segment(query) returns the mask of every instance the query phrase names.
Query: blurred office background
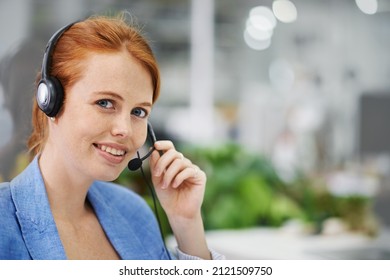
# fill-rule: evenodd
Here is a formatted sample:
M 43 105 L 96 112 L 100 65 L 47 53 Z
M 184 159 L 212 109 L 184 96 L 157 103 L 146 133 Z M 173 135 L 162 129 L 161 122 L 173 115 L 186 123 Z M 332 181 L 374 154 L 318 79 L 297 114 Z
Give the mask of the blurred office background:
M 208 172 L 209 185 L 205 200 L 205 223 L 210 239 L 219 250 L 234 258 L 390 258 L 390 245 L 385 252 L 381 243 L 388 240 L 387 228 L 390 224 L 390 47 L 390 0 L 384 0 L 177 0 L 65 0 L 61 1 L 39 0 L 0 0 L 0 181 L 9 180 L 26 164 L 25 142 L 31 128 L 30 118 L 35 76 L 39 69 L 46 42 L 57 29 L 70 22 L 94 14 L 113 14 L 124 9 L 134 16 L 149 40 L 161 67 L 162 77 L 161 96 L 154 109 L 151 118 L 158 136 L 172 139 Z M 236 248 L 232 244 L 244 239 L 258 245 Z M 310 255 L 311 245 L 302 253 L 307 243 L 325 250 Z M 126 173 L 119 179 L 123 184 L 135 178 Z M 279 241 L 269 227 L 285 234 Z M 342 253 L 328 250 L 350 244 Z M 217 242 L 226 239 L 229 244 L 225 247 Z

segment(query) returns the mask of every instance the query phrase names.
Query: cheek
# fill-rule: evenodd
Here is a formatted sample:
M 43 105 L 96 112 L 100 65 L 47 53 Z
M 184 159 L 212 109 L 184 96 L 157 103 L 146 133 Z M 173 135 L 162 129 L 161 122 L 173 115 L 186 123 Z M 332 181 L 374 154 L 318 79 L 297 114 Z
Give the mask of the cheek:
M 144 147 L 147 149 L 149 149 L 151 144 L 148 140 L 147 142 L 147 137 L 146 130 L 142 127 L 133 131 L 135 132 L 132 137 L 133 146 L 137 148 L 137 150 L 143 147 Z
M 104 123 L 95 119 L 91 114 L 85 113 L 81 114 L 80 112 L 76 111 L 68 111 L 66 115 L 64 114 L 62 134 L 67 138 L 71 138 L 70 141 L 73 142 L 73 145 L 78 146 L 76 145 L 90 144 L 90 142 L 96 135 L 101 133 L 102 128 L 104 127 Z

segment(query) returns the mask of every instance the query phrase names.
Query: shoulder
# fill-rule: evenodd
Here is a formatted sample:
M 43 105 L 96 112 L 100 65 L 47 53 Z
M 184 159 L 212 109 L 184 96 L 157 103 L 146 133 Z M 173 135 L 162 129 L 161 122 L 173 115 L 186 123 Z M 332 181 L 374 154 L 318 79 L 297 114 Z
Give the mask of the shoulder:
M 3 194 L 4 196 L 9 188 L 10 184 L 9 182 L 8 182 L 4 182 L 0 183 L 0 200 L 3 196 Z
M 10 187 L 10 183 L 6 182 L 8 183 L 0 183 L 0 211 L 5 210 L 3 209 L 6 204 L 8 204 L 9 201 L 11 201 Z
M 10 187 L 10 183 L 0 183 L 0 219 L 3 221 L 11 215 L 15 213 L 15 208 L 12 199 Z
M 0 247 L 0 259 L 21 259 L 28 258 L 28 253 L 25 247 L 16 215 L 16 210 L 14 206 L 10 189 L 10 183 L 0 183 Z

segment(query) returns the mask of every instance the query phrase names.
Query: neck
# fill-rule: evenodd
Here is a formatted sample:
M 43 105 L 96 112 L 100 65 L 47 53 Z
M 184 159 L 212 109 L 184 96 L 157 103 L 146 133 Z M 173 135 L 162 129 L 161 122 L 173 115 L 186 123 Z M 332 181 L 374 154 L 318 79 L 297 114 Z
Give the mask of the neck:
M 87 214 L 90 209 L 86 199 L 88 190 L 93 181 L 70 171 L 71 167 L 66 165 L 65 161 L 55 151 L 55 149 L 50 149 L 49 147 L 45 147 L 40 156 L 39 160 L 39 164 L 43 178 L 51 209 L 54 217 L 71 221 L 80 218 Z

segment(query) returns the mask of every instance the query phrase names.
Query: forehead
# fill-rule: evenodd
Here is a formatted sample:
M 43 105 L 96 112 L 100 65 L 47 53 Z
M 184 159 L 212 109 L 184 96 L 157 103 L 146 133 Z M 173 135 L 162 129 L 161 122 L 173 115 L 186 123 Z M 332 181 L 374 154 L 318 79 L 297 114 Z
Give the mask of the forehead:
M 103 79 L 109 79 L 114 78 L 120 82 L 122 78 L 123 81 L 132 79 L 135 80 L 141 79 L 145 82 L 151 82 L 151 78 L 150 74 L 142 64 L 135 58 L 130 54 L 126 52 L 116 52 L 112 53 L 91 53 L 84 62 L 85 70 L 84 76 L 89 75 L 94 77 L 97 76 Z
M 149 98 L 153 98 L 153 87 L 151 75 L 139 61 L 127 52 L 116 52 L 114 53 L 92 53 L 87 57 L 83 63 L 84 69 L 82 77 L 76 84 L 81 83 L 88 87 L 90 91 L 108 91 L 120 94 L 125 94 L 137 92 L 142 95 Z
M 86 59 L 82 62 L 83 68 L 82 74 L 80 82 L 89 83 L 89 87 L 99 87 L 101 90 L 105 88 L 110 89 L 121 88 L 119 89 L 128 88 L 136 88 L 143 91 L 149 91 L 153 92 L 153 87 L 151 74 L 149 72 L 139 61 L 127 52 L 117 52 L 113 53 L 92 53 L 86 57 Z

